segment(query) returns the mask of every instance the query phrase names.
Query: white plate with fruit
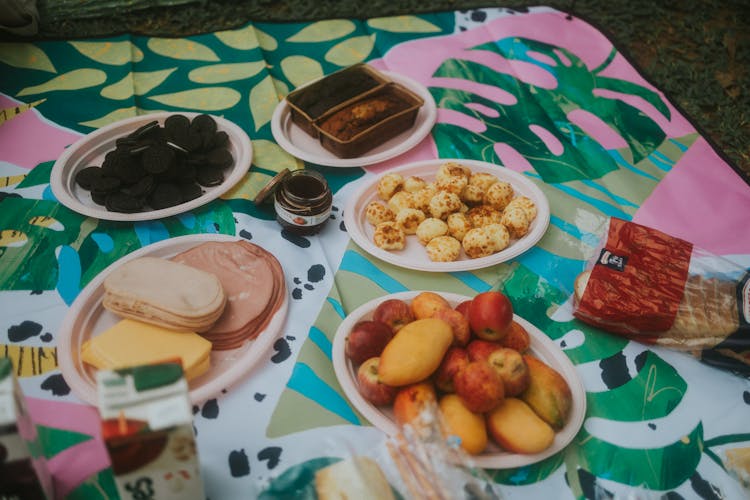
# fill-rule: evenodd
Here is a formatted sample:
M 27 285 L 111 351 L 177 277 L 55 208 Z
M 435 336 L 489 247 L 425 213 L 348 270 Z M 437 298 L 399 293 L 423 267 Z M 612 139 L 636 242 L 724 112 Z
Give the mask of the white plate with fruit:
M 457 435 L 477 466 L 490 469 L 514 468 L 538 462 L 559 452 L 573 440 L 583 423 L 586 410 L 585 389 L 572 363 L 560 348 L 535 326 L 512 312 L 512 305 L 501 292 L 487 292 L 477 295 L 478 299 L 453 293 L 410 291 L 380 297 L 363 304 L 346 317 L 337 330 L 333 342 L 332 355 L 335 374 L 345 393 L 356 409 L 375 426 L 389 435 L 398 434 L 402 423 L 418 424 L 414 419 L 429 401 L 437 403 L 445 427 Z

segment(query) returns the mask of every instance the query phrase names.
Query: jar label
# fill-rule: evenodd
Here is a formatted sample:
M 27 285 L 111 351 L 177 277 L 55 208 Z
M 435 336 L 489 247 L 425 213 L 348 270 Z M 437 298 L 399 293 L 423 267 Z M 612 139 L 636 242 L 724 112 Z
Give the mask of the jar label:
M 331 211 L 330 207 L 318 214 L 308 216 L 296 214 L 289 211 L 284 208 L 276 201 L 274 203 L 276 214 L 282 219 L 290 224 L 301 227 L 315 226 L 325 221 L 329 218 Z

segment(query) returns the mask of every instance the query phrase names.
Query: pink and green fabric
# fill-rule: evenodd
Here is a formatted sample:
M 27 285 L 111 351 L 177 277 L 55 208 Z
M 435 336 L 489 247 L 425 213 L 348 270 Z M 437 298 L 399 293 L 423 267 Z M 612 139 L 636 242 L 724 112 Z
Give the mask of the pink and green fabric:
M 238 234 L 274 251 L 284 268 L 290 293 L 290 317 L 265 362 L 242 382 L 193 410 L 207 498 L 229 498 L 247 491 L 260 492 L 285 470 L 315 468 L 373 442 L 378 433 L 345 397 L 331 366 L 331 346 L 336 329 L 348 313 L 368 300 L 397 291 L 427 289 L 472 295 L 496 287 L 511 297 L 515 311 L 556 342 L 576 366 L 586 388 L 587 416 L 575 440 L 561 452 L 532 466 L 487 472 L 508 494 L 544 498 L 595 498 L 648 493 L 678 498 L 737 498 L 742 487 L 726 469 L 724 450 L 750 446 L 750 380 L 704 365 L 685 354 L 647 346 L 602 332 L 571 317 L 569 300 L 575 276 L 583 270 L 599 230 L 611 216 L 654 227 L 748 268 L 750 265 L 750 186 L 667 97 L 644 78 L 606 36 L 585 21 L 543 6 L 522 13 L 500 8 L 359 20 L 335 19 L 304 23 L 250 23 L 237 29 L 182 38 L 124 36 L 102 39 L 0 44 L 0 352 L 13 360 L 62 498 L 109 498 L 115 490 L 100 437 L 97 411 L 72 395 L 57 366 L 56 332 L 72 301 L 96 274 L 122 256 L 151 243 L 190 233 Z M 479 159 L 521 173 L 541 189 L 550 202 L 551 224 L 538 245 L 512 261 L 474 272 L 426 273 L 395 267 L 370 256 L 348 238 L 341 211 L 361 180 L 404 163 L 433 158 Z M 64 149 L 83 135 L 119 119 L 156 111 L 196 111 L 220 115 L 240 125 L 252 139 L 255 157 L 248 175 L 229 193 L 199 209 L 167 219 L 132 223 L 114 223 L 81 216 L 58 204 L 49 186 L 51 166 Z M 270 123 L 274 108 L 289 91 L 310 80 L 361 61 L 413 78 L 427 87 L 438 105 L 438 118 L 430 136 L 411 151 L 378 165 L 336 169 L 301 162 L 274 143 Z M 281 231 L 268 210 L 254 206 L 253 197 L 280 169 L 320 169 L 335 192 L 333 218 L 318 237 L 293 237 Z

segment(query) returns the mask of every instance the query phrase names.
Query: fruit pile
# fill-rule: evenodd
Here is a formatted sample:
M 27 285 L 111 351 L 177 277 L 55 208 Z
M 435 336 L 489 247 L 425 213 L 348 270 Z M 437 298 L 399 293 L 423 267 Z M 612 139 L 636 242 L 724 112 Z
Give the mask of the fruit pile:
M 556 433 L 566 425 L 572 403 L 572 393 L 565 379 L 549 365 L 531 354 L 529 333 L 513 317 L 512 304 L 503 293 L 495 291 L 484 292 L 454 306 L 438 293 L 426 291 L 418 293 L 410 302 L 394 298 L 385 300 L 376 307 L 370 319 L 360 321 L 353 326 L 346 339 L 345 354 L 357 369 L 358 390 L 365 399 L 377 406 L 391 406 L 397 423 L 418 426 L 420 415 L 432 405 L 437 406 L 447 432 L 458 437 L 464 450 L 472 455 L 484 452 L 491 440 L 507 452 L 529 454 L 542 452 L 552 444 Z

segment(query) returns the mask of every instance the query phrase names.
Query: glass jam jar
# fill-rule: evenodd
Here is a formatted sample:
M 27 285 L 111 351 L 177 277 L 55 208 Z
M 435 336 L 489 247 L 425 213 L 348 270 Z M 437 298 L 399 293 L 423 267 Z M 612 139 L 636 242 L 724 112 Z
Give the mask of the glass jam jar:
M 332 193 L 323 175 L 313 170 L 303 169 L 294 171 L 283 171 L 274 184 L 274 207 L 276 214 L 276 219 L 282 227 L 299 235 L 312 235 L 317 233 L 329 219 L 332 206 Z

